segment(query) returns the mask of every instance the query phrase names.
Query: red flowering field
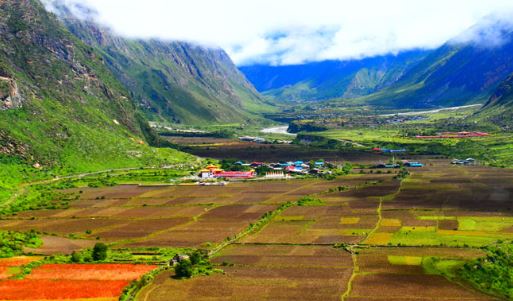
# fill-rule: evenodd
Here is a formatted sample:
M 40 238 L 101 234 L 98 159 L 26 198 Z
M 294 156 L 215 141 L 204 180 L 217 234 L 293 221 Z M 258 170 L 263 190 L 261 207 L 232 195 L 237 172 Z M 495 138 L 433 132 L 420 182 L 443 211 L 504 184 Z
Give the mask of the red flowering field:
M 34 270 L 25 279 L 30 279 L 77 280 L 126 280 L 131 281 L 137 279 L 142 275 L 156 268 L 155 266 L 147 265 L 123 264 L 45 264 Z
M 116 298 L 122 293 L 124 287 L 128 285 L 131 281 L 156 268 L 156 266 L 146 265 L 122 264 L 45 264 L 33 270 L 32 273 L 22 280 L 0 280 L 0 300 L 64 300 L 83 299 Z

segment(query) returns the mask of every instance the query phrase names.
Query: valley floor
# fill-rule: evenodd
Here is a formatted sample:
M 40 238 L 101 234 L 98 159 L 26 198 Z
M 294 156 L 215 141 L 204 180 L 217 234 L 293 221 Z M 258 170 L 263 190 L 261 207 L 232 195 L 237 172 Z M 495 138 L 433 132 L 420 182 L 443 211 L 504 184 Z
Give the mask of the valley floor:
M 145 254 L 156 248 L 198 248 L 211 250 L 212 263 L 225 272 L 183 280 L 172 279 L 173 270 L 162 272 L 137 295 L 139 300 L 338 300 L 495 300 L 450 277 L 454 269 L 465 262 L 485 255 L 480 248 L 502 240 L 513 240 L 513 213 L 511 203 L 513 188 L 513 171 L 479 166 L 458 167 L 450 165 L 450 161 L 423 157 L 426 168 L 411 169 L 411 176 L 402 181 L 394 179 L 396 172 L 378 174 L 366 168 L 331 181 L 313 179 L 280 181 L 267 181 L 231 183 L 227 186 L 145 186 L 129 185 L 99 188 L 81 188 L 80 198 L 70 204 L 70 208 L 27 211 L 0 220 L 0 228 L 21 231 L 33 229 L 46 234 L 43 246 L 29 251 L 39 254 L 67 253 L 92 245 L 99 240 L 110 244 L 113 250 L 134 250 L 134 254 Z M 295 201 L 307 195 L 318 198 L 323 202 L 302 206 Z M 363 160 L 369 162 L 381 160 L 380 155 Z M 0 291 L 4 282 L 0 281 Z

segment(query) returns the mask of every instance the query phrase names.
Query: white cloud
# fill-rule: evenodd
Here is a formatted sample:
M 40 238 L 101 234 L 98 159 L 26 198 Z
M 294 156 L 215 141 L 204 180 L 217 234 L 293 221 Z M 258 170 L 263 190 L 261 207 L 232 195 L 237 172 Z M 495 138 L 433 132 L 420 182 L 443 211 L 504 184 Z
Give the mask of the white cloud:
M 434 48 L 453 38 L 476 24 L 482 19 L 491 15 L 506 18 L 513 10 L 513 1 L 509 0 L 317 0 L 125 0 L 65 0 L 69 2 L 87 3 L 98 10 L 98 20 L 124 36 L 142 38 L 154 38 L 189 41 L 224 48 L 238 64 L 256 63 L 289 64 L 328 59 L 350 59 L 396 52 L 414 48 Z M 467 34 L 466 40 L 483 37 L 479 34 Z M 494 31 L 485 35 L 495 41 Z

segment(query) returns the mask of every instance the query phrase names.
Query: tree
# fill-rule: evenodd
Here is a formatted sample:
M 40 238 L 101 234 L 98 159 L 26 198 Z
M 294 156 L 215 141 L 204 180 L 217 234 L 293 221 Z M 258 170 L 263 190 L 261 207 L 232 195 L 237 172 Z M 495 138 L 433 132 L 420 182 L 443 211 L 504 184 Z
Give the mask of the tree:
M 192 277 L 193 271 L 193 267 L 191 261 L 187 260 L 181 260 L 183 261 L 179 262 L 175 269 L 175 271 L 176 277 L 181 278 L 188 278 Z
M 103 243 L 96 243 L 93 249 L 92 253 L 92 257 L 94 261 L 102 261 L 106 259 L 107 257 L 108 246 Z
M 71 261 L 74 263 L 80 263 L 82 261 L 82 257 L 81 257 L 80 253 L 73 251 L 71 255 Z

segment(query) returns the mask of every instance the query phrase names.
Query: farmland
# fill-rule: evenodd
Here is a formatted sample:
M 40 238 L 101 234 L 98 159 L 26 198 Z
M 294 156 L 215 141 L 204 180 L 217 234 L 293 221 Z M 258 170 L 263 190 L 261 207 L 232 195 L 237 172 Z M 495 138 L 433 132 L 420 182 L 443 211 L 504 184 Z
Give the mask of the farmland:
M 2 279 L 0 282 L 0 300 L 56 300 L 60 299 L 73 300 L 93 299 L 112 300 L 116 300 L 121 294 L 126 286 L 132 281 L 137 279 L 144 274 L 156 268 L 155 266 L 147 265 L 115 264 L 91 264 L 87 265 L 79 264 L 44 264 L 33 269 L 31 274 L 22 279 Z M 26 262 L 26 258 L 21 258 L 14 263 L 20 265 Z
M 91 187 L 70 188 L 66 191 L 80 196 L 67 207 L 27 211 L 2 217 L 0 228 L 12 231 L 34 230 L 41 235 L 42 245 L 26 248 L 26 252 L 43 255 L 68 254 L 92 247 L 98 241 L 107 243 L 112 251 L 105 263 L 87 263 L 77 264 L 45 262 L 35 267 L 21 279 L 12 279 L 21 270 L 4 264 L 0 286 L 15 300 L 28 300 L 30 296 L 20 296 L 18 291 L 29 286 L 45 295 L 44 287 L 51 281 L 63 281 L 61 293 L 45 298 L 115 298 L 134 279 L 154 269 L 154 265 L 143 265 L 130 271 L 113 271 L 106 267 L 126 262 L 167 263 L 171 255 L 159 256 L 155 250 L 170 248 L 168 254 L 197 249 L 210 250 L 210 261 L 219 272 L 189 279 L 175 279 L 173 269 L 164 269 L 137 294 L 138 300 L 166 300 L 171 296 L 177 300 L 214 300 L 233 299 L 256 300 L 379 300 L 375 297 L 385 291 L 384 298 L 398 300 L 495 300 L 494 296 L 485 295 L 458 278 L 450 276 L 465 263 L 486 255 L 481 248 L 502 240 L 513 240 L 513 221 L 510 197 L 513 192 L 513 171 L 483 166 L 452 166 L 448 160 L 424 156 L 411 158 L 426 163 L 424 168 L 410 169 L 410 175 L 401 181 L 395 178 L 397 171 L 379 173 L 365 168 L 329 181 L 315 178 L 277 181 L 253 181 L 233 182 L 226 186 L 168 185 L 121 185 L 95 188 Z M 99 282 L 108 287 L 101 296 L 84 289 L 84 295 L 66 295 L 79 281 L 94 288 Z M 353 163 L 380 162 L 381 156 L 371 155 Z M 309 200 L 301 201 L 305 196 L 312 196 Z
M 448 281 L 442 274 L 431 272 L 430 263 L 432 258 L 438 258 L 447 263 L 450 271 L 468 261 L 485 255 L 480 248 L 501 240 L 513 240 L 509 196 L 513 188 L 512 171 L 482 167 L 452 167 L 447 160 L 425 159 L 429 167 L 412 171 L 412 175 L 401 183 L 386 175 L 365 175 L 367 183 L 376 182 L 346 191 L 318 193 L 323 202 L 313 206 L 292 206 L 276 216 L 262 229 L 238 240 L 215 255 L 214 260 L 226 273 L 180 281 L 173 280 L 164 274 L 139 294 L 140 300 L 165 300 L 166 296 L 173 295 L 179 300 L 220 300 L 225 299 L 266 300 L 382 300 L 381 295 L 385 292 L 384 298 L 391 300 L 495 300 L 494 296 L 488 296 L 474 290 L 468 283 Z
M 286 161 L 292 158 L 307 161 L 317 159 L 325 159 L 331 161 L 343 161 L 348 160 L 352 162 L 370 162 L 377 159 L 377 155 L 364 153 L 357 151 L 338 150 L 306 145 L 288 144 L 260 144 L 252 142 L 243 142 L 236 139 L 226 139 L 202 137 L 190 137 L 186 138 L 180 137 L 166 137 L 171 142 L 180 145 L 181 149 L 192 154 L 203 157 L 219 159 L 233 159 L 261 161 Z

